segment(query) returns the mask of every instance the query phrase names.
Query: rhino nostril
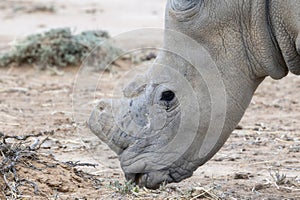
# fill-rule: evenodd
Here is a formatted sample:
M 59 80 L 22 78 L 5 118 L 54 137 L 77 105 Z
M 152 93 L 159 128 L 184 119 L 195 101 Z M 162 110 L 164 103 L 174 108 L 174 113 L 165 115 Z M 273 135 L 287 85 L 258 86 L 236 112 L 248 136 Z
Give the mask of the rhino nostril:
M 101 111 L 103 111 L 105 108 L 105 106 L 103 105 L 98 105 L 98 109 Z
M 97 107 L 99 111 L 104 111 L 106 108 L 107 106 L 108 108 L 109 104 L 107 101 L 102 100 L 98 103 Z

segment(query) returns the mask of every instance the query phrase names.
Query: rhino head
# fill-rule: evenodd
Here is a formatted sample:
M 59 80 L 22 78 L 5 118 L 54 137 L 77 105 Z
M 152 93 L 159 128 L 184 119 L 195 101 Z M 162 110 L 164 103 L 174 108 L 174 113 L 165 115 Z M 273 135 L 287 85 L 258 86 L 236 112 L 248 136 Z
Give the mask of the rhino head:
M 254 92 L 263 79 L 267 76 L 277 79 L 284 77 L 289 69 L 299 75 L 299 67 L 295 68 L 295 63 L 299 65 L 299 56 L 295 48 L 288 48 L 288 44 L 296 46 L 298 31 L 291 32 L 291 41 L 285 46 L 280 31 L 276 32 L 278 28 L 278 16 L 273 17 L 275 10 L 286 8 L 288 4 L 282 5 L 276 1 L 252 1 L 234 0 L 230 1 L 190 0 L 169 0 L 166 9 L 164 44 L 165 51 L 161 52 L 152 67 L 148 69 L 146 73 L 137 77 L 124 90 L 124 99 L 103 99 L 93 111 L 89 120 L 89 128 L 114 151 L 118 154 L 121 165 L 127 179 L 149 188 L 156 188 L 163 182 L 178 182 L 192 175 L 195 170 L 211 158 L 223 145 L 240 120 L 250 102 Z M 294 56 L 294 60 L 289 62 L 288 56 Z

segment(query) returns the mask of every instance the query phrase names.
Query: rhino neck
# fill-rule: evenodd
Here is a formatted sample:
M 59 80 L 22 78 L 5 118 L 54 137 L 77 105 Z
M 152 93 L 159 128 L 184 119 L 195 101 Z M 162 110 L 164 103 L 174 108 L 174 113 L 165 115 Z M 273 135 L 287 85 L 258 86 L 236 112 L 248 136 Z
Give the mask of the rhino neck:
M 221 76 L 219 77 L 224 85 L 225 92 L 213 98 L 215 94 L 207 93 L 213 91 L 213 89 L 208 91 L 202 86 L 206 86 L 209 88 L 210 83 L 204 80 L 199 80 L 202 78 L 196 76 L 197 72 L 202 70 L 191 67 L 186 67 L 188 66 L 179 61 L 177 57 L 168 56 L 165 54 L 160 54 L 157 61 L 159 63 L 164 63 L 168 66 L 172 66 L 190 82 L 194 89 L 194 91 L 198 97 L 199 101 L 194 103 L 199 105 L 199 109 L 202 117 L 199 123 L 199 127 L 198 132 L 189 148 L 182 157 L 190 162 L 186 163 L 190 167 L 182 167 L 182 169 L 189 168 L 195 170 L 209 160 L 224 144 L 241 119 L 251 100 L 254 92 L 258 86 L 263 80 L 265 78 L 253 79 L 249 78 L 247 73 L 244 72 L 245 63 L 240 64 L 244 67 L 237 68 L 225 67 L 222 66 L 233 66 L 232 61 L 215 60 L 216 65 Z M 210 106 L 214 103 L 207 104 L 208 100 L 207 96 L 211 97 L 210 101 L 216 101 L 217 105 L 221 99 L 226 99 L 225 106 L 225 110 L 220 109 L 219 111 Z M 225 120 L 222 128 L 218 130 L 214 129 L 215 125 L 223 123 L 222 118 L 217 117 L 223 115 L 222 111 L 225 111 Z M 205 74 L 208 80 L 214 81 L 213 77 L 217 74 Z M 177 166 L 181 164 L 176 162 L 171 166 Z M 206 64 L 199 66 L 205 68 Z M 182 173 L 177 170 L 178 175 Z M 174 167 L 179 171 L 178 167 Z
M 244 12 L 240 17 L 240 23 L 239 28 L 242 35 L 243 45 L 245 49 L 249 63 L 249 70 L 251 73 L 249 74 L 253 76 L 252 78 L 259 77 L 270 76 L 275 79 L 279 79 L 287 75 L 287 67 L 282 54 L 276 37 L 274 33 L 274 27 L 271 16 L 271 0 L 266 0 L 264 1 L 246 1 L 245 3 L 249 7 L 244 8 Z M 245 17 L 250 19 L 245 21 Z M 246 16 L 248 12 L 250 15 Z
M 251 47 L 247 49 L 253 57 L 249 56 L 252 69 L 259 73 L 255 73 L 258 77 L 269 76 L 275 79 L 280 79 L 286 76 L 289 71 L 298 75 L 300 74 L 300 69 L 299 65 L 300 61 L 300 57 L 297 51 L 300 47 L 300 38 L 297 46 L 297 39 L 299 31 L 299 25 L 300 17 L 298 13 L 300 8 L 300 2 L 291 0 L 286 1 L 274 0 L 267 0 L 263 1 L 253 1 L 249 8 L 251 11 L 251 21 L 249 24 L 250 39 L 246 43 Z
M 299 54 L 300 44 L 299 36 L 300 22 L 299 10 L 300 10 L 300 1 L 290 0 L 285 1 L 277 0 L 266 0 L 266 10 L 268 17 L 268 27 L 273 44 L 274 48 L 281 56 L 280 62 L 282 62 L 281 66 L 283 70 L 288 71 L 297 75 L 300 75 L 300 58 Z M 279 78 L 283 77 L 284 73 L 277 77 Z M 272 76 L 272 71 L 268 73 L 274 78 L 277 78 Z

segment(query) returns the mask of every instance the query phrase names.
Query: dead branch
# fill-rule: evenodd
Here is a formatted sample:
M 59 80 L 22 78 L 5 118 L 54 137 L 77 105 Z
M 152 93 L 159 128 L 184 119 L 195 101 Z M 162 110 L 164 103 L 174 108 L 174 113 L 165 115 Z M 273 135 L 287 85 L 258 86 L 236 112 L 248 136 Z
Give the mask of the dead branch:
M 80 161 L 72 162 L 74 161 L 68 161 L 64 163 L 68 165 L 71 167 L 78 167 L 79 166 L 84 167 L 82 166 L 90 167 L 94 167 L 94 169 L 97 165 L 98 167 L 98 164 L 84 163 L 80 163 Z

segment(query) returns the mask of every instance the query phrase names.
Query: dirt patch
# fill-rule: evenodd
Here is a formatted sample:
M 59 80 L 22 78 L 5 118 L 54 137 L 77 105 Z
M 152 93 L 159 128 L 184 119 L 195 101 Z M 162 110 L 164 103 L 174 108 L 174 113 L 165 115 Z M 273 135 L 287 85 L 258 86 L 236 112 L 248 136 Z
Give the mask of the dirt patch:
M 118 159 L 114 153 L 85 127 L 77 126 L 73 119 L 72 98 L 73 88 L 78 68 L 66 68 L 63 75 L 52 75 L 48 72 L 25 67 L 19 68 L 1 69 L 0 85 L 1 85 L 0 113 L 1 132 L 13 135 L 23 135 L 27 133 L 37 133 L 45 131 L 54 131 L 54 135 L 49 136 L 40 152 L 44 155 L 39 158 L 49 163 L 56 163 L 57 167 L 39 171 L 24 168 L 32 181 L 40 182 L 31 177 L 37 177 L 44 182 L 46 176 L 45 191 L 48 195 L 57 194 L 62 197 L 79 197 L 109 199 L 121 198 L 130 199 L 163 199 L 169 197 L 180 199 L 190 199 L 201 195 L 206 193 L 206 199 L 263 199 L 267 198 L 280 199 L 296 199 L 300 197 L 300 170 L 299 166 L 300 146 L 299 124 L 300 120 L 299 93 L 295 93 L 289 85 L 300 85 L 300 80 L 295 76 L 290 76 L 280 81 L 267 79 L 258 90 L 238 129 L 234 131 L 229 139 L 220 151 L 207 163 L 196 171 L 193 177 L 177 184 L 171 184 L 154 191 L 129 186 L 124 181 L 124 176 L 120 168 Z M 123 76 L 133 65 L 130 61 L 122 60 L 114 67 L 113 72 L 106 72 L 101 74 L 102 82 L 96 92 L 99 98 L 109 95 L 114 87 L 116 80 Z M 102 181 L 99 189 L 94 187 L 93 181 L 80 185 L 84 188 L 73 191 L 74 187 L 67 185 L 77 181 L 72 178 L 75 173 L 74 169 L 64 164 L 58 164 L 51 155 L 60 162 L 68 162 L 66 161 L 97 164 L 96 168 L 90 167 L 76 167 L 98 178 Z M 85 80 L 98 79 L 99 74 L 91 72 L 86 74 Z M 69 188 L 67 193 L 59 192 L 56 185 L 66 184 Z M 29 184 L 25 184 L 27 193 L 25 194 L 34 196 L 34 188 Z M 69 174 L 66 183 L 61 181 L 63 177 L 55 174 Z M 41 167 L 40 163 L 33 162 L 37 166 Z M 52 181 L 54 186 L 49 187 Z M 126 77 L 125 82 L 131 78 Z M 23 167 L 19 166 L 22 172 Z
M 33 159 L 26 159 L 20 160 L 20 163 L 16 165 L 16 173 L 19 180 L 12 180 L 16 178 L 11 175 L 6 178 L 10 187 L 6 186 L 4 179 L 0 179 L 1 188 L 6 198 L 11 199 L 23 198 L 38 199 L 69 198 L 96 198 L 100 196 L 100 193 L 97 194 L 97 190 L 101 187 L 101 181 L 92 176 L 63 163 L 59 162 L 50 156 L 42 155 L 38 155 Z M 93 194 L 90 194 L 91 190 L 94 190 Z
M 2 156 L 0 166 L 1 177 L 0 180 L 0 185 L 3 198 L 11 199 L 24 198 L 38 199 L 45 198 L 49 199 L 66 197 L 70 198 L 75 196 L 78 197 L 85 198 L 85 194 L 92 188 L 94 188 L 96 192 L 101 186 L 101 181 L 95 175 L 91 175 L 75 168 L 77 166 L 93 166 L 92 164 L 68 162 L 63 163 L 56 160 L 52 154 L 43 154 L 39 151 L 48 137 L 47 135 L 53 135 L 54 132 L 49 133 L 45 132 L 35 135 L 11 136 L 1 135 L 2 141 L 0 145 Z M 46 135 L 46 137 L 42 139 L 39 137 Z M 31 137 L 33 141 L 29 141 Z

